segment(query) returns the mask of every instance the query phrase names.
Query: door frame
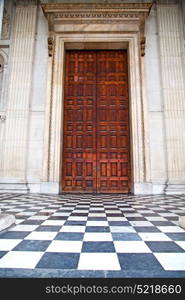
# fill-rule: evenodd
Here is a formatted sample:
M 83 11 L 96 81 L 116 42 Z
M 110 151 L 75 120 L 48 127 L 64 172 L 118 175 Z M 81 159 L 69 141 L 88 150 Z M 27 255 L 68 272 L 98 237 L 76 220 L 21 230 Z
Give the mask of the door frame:
M 150 165 L 149 158 L 146 152 L 145 143 L 148 131 L 148 124 L 144 112 L 146 112 L 146 100 L 144 96 L 144 87 L 141 63 L 140 36 L 138 32 L 134 33 L 102 33 L 96 34 L 92 33 L 84 34 L 86 33 L 71 34 L 73 33 L 56 34 L 54 42 L 53 56 L 49 57 L 48 66 L 47 98 L 46 103 L 45 128 L 44 150 L 43 159 L 43 174 L 42 178 L 44 190 L 56 193 L 62 192 L 61 185 L 61 181 L 63 138 L 63 117 L 64 85 L 65 49 L 88 49 L 89 46 L 95 49 L 101 49 L 104 42 L 112 49 L 127 49 L 128 57 L 128 80 L 129 92 L 130 144 L 131 166 L 131 192 L 136 193 L 143 189 L 149 176 L 147 167 Z

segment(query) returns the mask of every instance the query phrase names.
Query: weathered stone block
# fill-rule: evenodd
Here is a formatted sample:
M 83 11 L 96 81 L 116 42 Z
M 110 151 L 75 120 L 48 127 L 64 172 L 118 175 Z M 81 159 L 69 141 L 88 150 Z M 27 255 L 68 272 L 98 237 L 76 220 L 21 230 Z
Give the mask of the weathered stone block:
M 179 226 L 185 229 L 185 216 L 179 216 Z
M 6 214 L 0 214 L 0 231 L 1 231 L 9 227 L 15 223 L 15 219 L 16 220 L 14 215 Z

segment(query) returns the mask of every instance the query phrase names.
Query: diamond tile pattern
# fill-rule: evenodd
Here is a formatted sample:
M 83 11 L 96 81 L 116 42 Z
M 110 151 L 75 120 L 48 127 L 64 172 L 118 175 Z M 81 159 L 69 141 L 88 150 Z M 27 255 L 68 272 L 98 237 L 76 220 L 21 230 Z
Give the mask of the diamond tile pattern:
M 34 194 L 24 195 L 0 194 L 0 209 L 4 212 L 16 215 L 16 224 L 6 231 L 0 233 L 0 269 L 12 268 L 27 269 L 91 270 L 95 271 L 102 270 L 148 270 L 160 272 L 169 271 L 185 271 L 185 230 L 178 226 L 178 217 L 185 215 L 185 196 L 175 195 L 171 196 L 161 195 L 150 195 L 144 196 L 113 194 L 98 195 L 90 194 L 38 195 Z

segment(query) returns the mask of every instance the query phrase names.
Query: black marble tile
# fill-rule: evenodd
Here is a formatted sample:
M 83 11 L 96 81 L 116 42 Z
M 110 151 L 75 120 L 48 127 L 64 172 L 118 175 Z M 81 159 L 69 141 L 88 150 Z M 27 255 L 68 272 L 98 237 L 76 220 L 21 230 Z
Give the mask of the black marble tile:
M 145 242 L 151 250 L 153 252 L 171 252 L 175 253 L 176 252 L 185 252 L 185 251 L 174 242 L 168 241 L 158 241 L 152 242 L 154 241 L 146 242 L 145 240 Z
M 24 240 L 18 244 L 14 249 L 11 250 L 15 251 L 45 251 L 48 247 L 51 242 L 52 241 L 42 240 Z
M 153 270 L 158 271 L 163 270 L 162 266 L 160 264 L 153 254 L 149 253 L 136 253 L 138 254 L 133 253 L 125 254 L 120 254 L 119 252 L 118 257 L 120 263 L 121 269 L 126 270 L 149 270 L 149 269 L 153 271 Z
M 86 232 L 95 232 L 93 233 L 100 232 L 110 232 L 110 228 L 107 226 L 108 227 L 104 226 L 87 226 L 86 228 Z
M 113 242 L 108 242 L 104 241 L 106 242 L 83 242 L 82 251 L 83 252 L 115 252 L 115 250 Z
M 140 237 L 137 233 L 112 233 L 113 240 L 116 241 L 136 241 L 143 240 Z
M 55 269 L 76 269 L 78 265 L 79 257 L 80 255 L 76 253 L 62 253 L 52 252 L 50 253 L 44 253 L 40 260 L 36 266 L 36 268 L 45 268 L 50 269 L 48 268 Z
M 84 233 L 67 232 L 66 232 L 60 232 L 56 235 L 55 240 L 67 240 L 78 241 L 82 241 L 84 236 Z

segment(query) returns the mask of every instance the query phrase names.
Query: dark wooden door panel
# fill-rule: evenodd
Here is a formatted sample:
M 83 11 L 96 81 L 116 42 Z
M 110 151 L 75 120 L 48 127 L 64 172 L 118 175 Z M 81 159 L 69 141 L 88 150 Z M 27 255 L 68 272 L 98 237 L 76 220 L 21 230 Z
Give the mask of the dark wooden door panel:
M 73 192 L 71 191 L 81 192 L 79 191 L 96 192 L 96 53 L 92 51 L 70 51 L 66 53 L 66 66 L 65 89 L 64 112 L 64 136 L 63 159 L 63 190 Z
M 66 56 L 65 98 L 64 103 L 64 122 L 63 157 L 63 176 L 62 181 L 63 191 L 76 192 L 130 192 L 130 164 L 129 141 L 128 94 L 127 65 L 127 55 L 126 51 L 104 51 L 67 51 Z
M 128 107 L 127 60 L 127 55 L 126 51 L 99 51 L 97 54 L 97 192 L 129 192 L 130 186 L 129 148 Z

